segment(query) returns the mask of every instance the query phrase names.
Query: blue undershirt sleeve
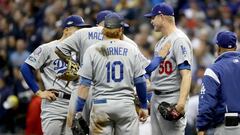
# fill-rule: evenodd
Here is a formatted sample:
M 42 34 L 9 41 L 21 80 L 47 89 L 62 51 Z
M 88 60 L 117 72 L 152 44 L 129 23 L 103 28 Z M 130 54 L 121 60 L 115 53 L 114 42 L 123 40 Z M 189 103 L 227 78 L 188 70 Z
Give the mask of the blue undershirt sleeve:
M 84 85 L 90 87 L 92 81 L 89 79 L 81 76 L 80 79 L 80 85 Z
M 151 72 L 155 70 L 163 60 L 163 58 L 158 56 L 155 56 L 151 61 L 151 63 L 145 68 L 146 72 L 146 75 L 147 73 L 150 77 Z
M 144 109 L 147 109 L 147 93 L 145 77 L 143 76 L 139 76 L 141 77 L 138 77 L 134 79 L 134 83 L 136 87 L 136 91 L 140 102 L 140 107 Z
M 33 72 L 34 68 L 29 65 L 26 63 L 24 63 L 21 67 L 21 68 L 20 70 L 23 76 L 23 77 L 31 90 L 35 93 L 39 90 L 39 87 L 36 81 L 36 79 Z
M 186 61 L 178 65 L 178 69 L 181 70 L 186 70 L 184 69 L 188 70 L 191 70 L 191 65 Z
M 86 100 L 81 98 L 81 97 L 78 96 L 77 100 L 76 109 L 77 112 L 82 112 L 82 111 L 84 107 L 84 103 L 85 105 Z

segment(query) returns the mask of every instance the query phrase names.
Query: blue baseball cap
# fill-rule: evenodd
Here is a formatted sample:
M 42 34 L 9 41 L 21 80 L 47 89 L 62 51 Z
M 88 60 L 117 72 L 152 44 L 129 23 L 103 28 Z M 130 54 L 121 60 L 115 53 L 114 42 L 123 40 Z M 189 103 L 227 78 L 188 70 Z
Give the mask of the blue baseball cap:
M 71 26 L 80 27 L 85 27 L 83 28 L 87 27 L 91 27 L 91 25 L 90 24 L 86 24 L 81 16 L 76 15 L 72 15 L 68 17 L 63 21 L 63 26 L 62 24 L 63 28 L 73 27 Z
M 113 13 L 109 13 L 105 18 L 104 23 L 104 27 L 111 29 L 123 27 L 129 27 L 129 25 L 125 23 L 124 24 L 124 20 L 123 17 L 116 13 L 112 12 Z
M 112 13 L 112 11 L 108 10 L 104 10 L 102 11 L 101 11 L 98 13 L 96 18 L 97 24 L 101 23 L 103 20 L 104 22 L 104 20 L 107 14 L 108 15 L 110 13 Z
M 216 43 L 219 47 L 231 49 L 231 48 L 235 48 L 236 46 L 237 38 L 235 33 L 228 31 L 222 31 L 224 32 L 220 32 L 217 34 Z
M 151 13 L 145 14 L 144 16 L 148 18 L 150 18 L 160 14 L 170 16 L 174 16 L 174 12 L 173 8 L 169 5 L 165 3 L 161 3 L 156 5 L 152 8 L 152 9 Z

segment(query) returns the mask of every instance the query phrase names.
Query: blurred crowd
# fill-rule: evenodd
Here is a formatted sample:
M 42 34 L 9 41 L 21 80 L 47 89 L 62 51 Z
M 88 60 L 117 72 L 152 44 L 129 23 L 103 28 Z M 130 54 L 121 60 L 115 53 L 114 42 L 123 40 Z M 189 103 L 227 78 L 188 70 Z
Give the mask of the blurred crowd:
M 193 76 L 190 102 L 196 111 L 197 97 L 201 86 L 201 79 L 205 70 L 215 59 L 215 45 L 214 41 L 216 33 L 223 30 L 229 30 L 237 33 L 238 39 L 240 39 L 240 0 L 150 0 L 0 0 L 0 89 L 0 133 L 24 133 L 29 114 L 27 109 L 32 109 L 33 113 L 38 111 L 37 108 L 31 107 L 30 103 L 33 102 L 36 104 L 41 102 L 33 98 L 33 94 L 24 81 L 18 69 L 31 52 L 37 47 L 42 44 L 59 38 L 62 33 L 61 23 L 64 18 L 70 15 L 75 14 L 82 16 L 86 22 L 95 26 L 96 20 L 96 14 L 102 10 L 113 10 L 124 16 L 125 20 L 131 27 L 125 30 L 125 34 L 135 41 L 144 55 L 150 60 L 152 56 L 154 46 L 161 37 L 161 33 L 155 33 L 153 30 L 149 20 L 143 17 L 156 3 L 162 2 L 166 2 L 170 4 L 174 7 L 177 26 L 185 32 L 191 40 L 194 51 L 194 58 L 192 68 L 192 72 Z M 194 122 L 197 112 L 186 112 L 190 115 L 188 123 L 190 128 L 187 133 L 193 134 L 194 130 Z

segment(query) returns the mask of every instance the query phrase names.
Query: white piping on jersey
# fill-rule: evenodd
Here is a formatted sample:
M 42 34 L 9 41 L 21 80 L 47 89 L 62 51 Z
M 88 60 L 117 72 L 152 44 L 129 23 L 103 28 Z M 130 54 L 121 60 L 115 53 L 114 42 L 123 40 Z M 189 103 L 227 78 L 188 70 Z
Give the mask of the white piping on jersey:
M 205 75 L 212 77 L 214 80 L 220 84 L 219 78 L 217 76 L 212 69 L 208 68 L 207 68 L 204 74 Z

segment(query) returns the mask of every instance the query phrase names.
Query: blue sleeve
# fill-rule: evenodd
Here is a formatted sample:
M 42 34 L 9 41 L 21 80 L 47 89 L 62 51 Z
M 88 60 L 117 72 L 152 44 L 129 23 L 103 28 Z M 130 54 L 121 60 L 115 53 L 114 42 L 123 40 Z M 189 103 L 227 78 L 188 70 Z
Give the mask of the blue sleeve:
M 191 65 L 186 61 L 178 65 L 178 69 L 181 70 L 186 70 L 184 69 L 188 70 L 191 70 Z
M 81 76 L 80 79 L 80 85 L 84 85 L 89 87 L 90 86 L 92 81 L 91 80 Z
M 85 105 L 86 100 L 81 98 L 81 97 L 78 96 L 77 100 L 76 109 L 77 112 L 82 112 L 82 111 L 84 107 L 84 103 Z
M 147 93 L 147 98 L 150 103 L 152 96 L 152 92 L 148 92 L 150 93 Z
M 36 79 L 33 72 L 34 69 L 29 65 L 26 63 L 24 63 L 21 67 L 21 68 L 20 70 L 23 76 L 23 77 L 31 90 L 35 93 L 39 90 L 38 83 L 37 85 Z
M 142 76 L 135 78 L 134 81 L 136 87 L 136 91 L 140 102 L 140 107 L 146 109 L 147 109 L 147 95 L 146 82 L 144 76 Z
M 214 117 L 215 113 L 214 114 L 215 107 L 217 104 L 217 95 L 219 87 L 220 84 L 215 80 L 211 77 L 207 75 L 206 74 L 203 78 L 202 87 L 201 92 L 199 96 L 199 102 L 198 111 L 199 113 L 197 117 L 197 127 L 199 131 L 202 131 L 208 129 L 210 126 L 212 121 L 214 121 Z
M 150 77 L 151 72 L 155 70 L 163 60 L 163 58 L 158 56 L 155 56 L 152 60 L 150 64 L 145 68 L 146 72 L 146 75 L 147 73 Z

